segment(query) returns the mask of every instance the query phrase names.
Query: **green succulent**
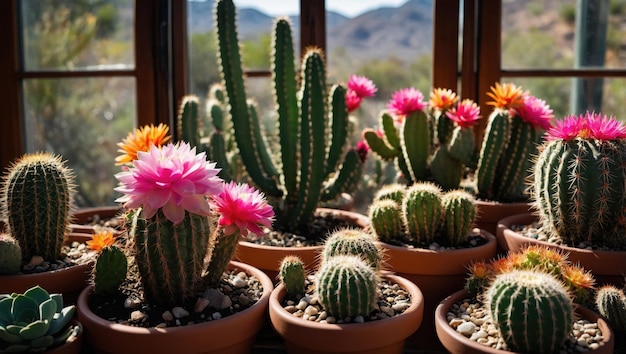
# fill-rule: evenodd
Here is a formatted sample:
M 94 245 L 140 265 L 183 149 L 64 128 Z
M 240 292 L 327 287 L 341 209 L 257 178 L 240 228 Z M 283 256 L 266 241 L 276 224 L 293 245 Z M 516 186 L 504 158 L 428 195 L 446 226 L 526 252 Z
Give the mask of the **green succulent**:
M 75 329 L 68 325 L 75 312 L 75 305 L 63 307 L 62 294 L 50 294 L 38 285 L 29 289 L 22 294 L 13 293 L 13 294 L 0 295 L 0 353 L 43 352 L 49 348 L 65 342 L 73 333 Z

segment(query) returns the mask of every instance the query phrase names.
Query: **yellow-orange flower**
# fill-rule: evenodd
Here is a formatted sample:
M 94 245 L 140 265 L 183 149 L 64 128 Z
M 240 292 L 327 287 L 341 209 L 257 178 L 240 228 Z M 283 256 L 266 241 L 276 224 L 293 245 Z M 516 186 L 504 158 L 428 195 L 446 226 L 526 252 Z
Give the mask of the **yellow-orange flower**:
M 435 88 L 430 94 L 429 105 L 431 109 L 436 109 L 442 111 L 446 110 L 453 106 L 458 100 L 457 95 L 451 89 Z
M 487 263 L 480 261 L 476 261 L 469 265 L 468 269 L 469 271 L 470 276 L 472 276 L 479 279 L 485 279 L 491 276 L 491 269 Z
M 567 265 L 562 270 L 562 276 L 566 283 L 570 286 L 577 289 L 592 289 L 595 283 L 595 279 L 591 273 L 577 266 L 571 265 Z
M 521 106 L 524 104 L 522 88 L 517 86 L 512 83 L 505 83 L 502 86 L 498 83 L 491 87 L 491 91 L 486 94 L 494 100 L 487 102 L 488 105 L 492 105 L 497 108 L 506 109 L 516 108 Z
M 152 145 L 161 146 L 170 140 L 171 136 L 167 135 L 169 131 L 169 127 L 161 123 L 157 126 L 151 125 L 135 129 L 134 133 L 129 133 L 127 137 L 117 144 L 121 148 L 117 151 L 123 153 L 115 159 L 117 165 L 120 165 L 131 162 L 137 159 L 137 153 L 140 151 L 148 151 Z
M 92 240 L 86 242 L 87 246 L 91 249 L 99 252 L 103 249 L 113 244 L 115 240 L 111 231 L 100 231 L 93 235 Z

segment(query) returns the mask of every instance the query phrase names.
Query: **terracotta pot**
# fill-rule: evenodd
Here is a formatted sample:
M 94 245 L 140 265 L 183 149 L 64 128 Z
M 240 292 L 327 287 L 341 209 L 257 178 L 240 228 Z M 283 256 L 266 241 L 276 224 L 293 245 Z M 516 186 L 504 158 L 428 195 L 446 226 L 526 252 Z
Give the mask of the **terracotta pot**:
M 268 246 L 245 241 L 240 241 L 236 250 L 235 259 L 253 266 L 264 271 L 275 283 L 279 283 L 277 276 L 280 264 L 283 258 L 288 255 L 296 255 L 300 257 L 308 270 L 313 270 L 317 268 L 318 262 L 318 256 L 322 250 L 323 246 L 290 247 Z M 336 209 L 318 208 L 318 211 L 330 212 L 345 220 L 347 220 L 354 224 L 365 228 L 369 226 L 369 218 L 362 214 L 354 212 Z
M 89 299 L 91 295 L 91 287 L 84 288 L 79 297 L 77 307 L 79 320 L 85 327 L 87 340 L 97 353 L 178 353 L 182 354 L 199 353 L 219 353 L 229 354 L 250 353 L 256 338 L 257 334 L 265 323 L 269 299 L 273 286 L 272 281 L 261 271 L 247 264 L 231 261 L 229 267 L 241 270 L 256 277 L 263 285 L 263 294 L 256 304 L 245 310 L 218 320 L 178 327 L 158 328 L 140 328 L 111 322 L 98 316 L 89 309 Z
M 442 301 L 436 309 L 435 316 L 435 320 L 437 335 L 447 350 L 451 353 L 456 353 L 477 354 L 481 353 L 504 354 L 510 354 L 510 351 L 498 350 L 481 344 L 466 337 L 458 332 L 450 326 L 446 317 L 451 307 L 457 302 L 467 297 L 467 290 L 460 290 L 452 294 Z M 596 349 L 585 352 L 591 354 L 613 354 L 614 346 L 614 335 L 607 322 L 596 313 L 583 307 L 577 307 L 576 312 L 577 316 L 596 323 L 602 332 L 603 336 L 603 343 Z
M 102 220 L 106 220 L 115 218 L 121 216 L 122 209 L 118 206 L 107 206 L 103 207 L 81 208 L 72 213 L 72 221 L 70 225 L 70 231 L 76 233 L 93 234 L 95 229 L 94 225 L 89 225 L 93 218 L 96 217 Z M 121 231 L 115 231 L 114 234 L 119 234 Z
M 507 251 L 517 252 L 528 245 L 541 245 L 562 250 L 568 254 L 568 259 L 574 263 L 578 263 L 587 270 L 591 271 L 595 278 L 597 285 L 608 284 L 612 284 L 619 287 L 626 285 L 624 274 L 626 274 L 626 252 L 619 251 L 588 250 L 562 245 L 558 245 L 550 242 L 533 239 L 525 236 L 511 229 L 511 225 L 529 225 L 538 220 L 538 215 L 531 213 L 525 213 L 508 217 L 503 219 L 499 222 L 497 235 L 498 241 Z
M 84 331 L 82 324 L 78 321 L 74 320 L 71 323 L 72 326 L 78 326 L 78 331 L 77 335 L 69 337 L 65 343 L 61 345 L 48 350 L 43 353 L 46 354 L 79 354 L 82 350 Z
M 423 311 L 423 298 L 420 290 L 416 285 L 404 278 L 391 274 L 385 274 L 384 277 L 398 284 L 409 292 L 413 303 L 403 314 L 387 319 L 361 323 L 331 324 L 304 320 L 295 316 L 284 309 L 281 303 L 286 295 L 285 285 L 279 284 L 270 297 L 269 311 L 271 323 L 284 340 L 287 353 L 300 354 L 345 353 L 374 354 L 393 354 L 402 353 L 404 346 L 405 339 L 419 327 L 422 321 Z
M 477 210 L 476 215 L 476 227 L 485 230 L 493 235 L 496 235 L 498 222 L 502 219 L 509 216 L 529 212 L 531 209 L 531 204 L 526 202 L 510 203 L 504 203 L 491 201 L 487 201 L 476 199 L 476 206 Z
M 64 302 L 70 304 L 75 303 L 80 291 L 89 284 L 89 279 L 93 265 L 93 261 L 88 263 L 77 265 L 52 271 L 29 274 L 5 275 L 0 275 L 0 293 L 10 293 L 14 292 L 21 293 L 36 285 L 40 286 L 50 293 L 59 293 L 63 295 Z M 92 238 L 90 235 L 70 233 L 66 237 L 65 243 L 70 243 L 75 241 L 84 242 Z
M 480 234 L 488 241 L 483 245 L 477 247 L 443 251 L 414 248 L 413 249 L 381 243 L 379 243 L 385 254 L 385 268 L 415 283 L 422 291 L 424 298 L 424 320 L 418 331 L 408 339 L 408 345 L 427 350 L 443 350 L 442 345 L 436 339 L 434 323 L 434 311 L 439 302 L 452 292 L 463 286 L 467 273 L 467 266 L 474 261 L 491 259 L 497 255 L 497 242 L 495 236 L 482 229 Z

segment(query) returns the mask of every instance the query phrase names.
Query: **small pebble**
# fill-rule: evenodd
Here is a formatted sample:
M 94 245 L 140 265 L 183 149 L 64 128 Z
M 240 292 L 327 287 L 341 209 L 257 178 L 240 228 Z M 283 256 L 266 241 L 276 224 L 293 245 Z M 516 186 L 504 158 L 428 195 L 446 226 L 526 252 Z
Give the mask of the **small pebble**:
M 178 319 L 187 317 L 189 316 L 189 312 L 183 308 L 181 307 L 175 307 L 172 309 L 172 313 L 174 317 Z

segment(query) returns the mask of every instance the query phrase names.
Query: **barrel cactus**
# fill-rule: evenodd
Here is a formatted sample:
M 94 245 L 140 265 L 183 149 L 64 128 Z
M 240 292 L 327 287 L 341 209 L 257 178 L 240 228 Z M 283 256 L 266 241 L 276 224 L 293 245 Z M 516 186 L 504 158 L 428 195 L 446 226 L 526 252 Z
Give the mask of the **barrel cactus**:
M 376 304 L 379 275 L 370 265 L 359 256 L 351 255 L 338 255 L 325 260 L 316 274 L 316 290 L 319 297 L 319 301 L 327 312 L 331 315 L 341 319 L 359 315 L 368 316 Z
M 615 333 L 619 333 L 621 334 L 626 333 L 626 297 L 622 289 L 619 289 L 611 285 L 603 285 L 597 292 L 595 298 L 595 303 L 598 310 L 601 315 L 606 318 Z M 623 337 L 620 341 L 624 341 Z M 618 335 L 617 338 L 622 337 Z
M 22 260 L 21 249 L 17 241 L 8 234 L 0 233 L 0 274 L 9 275 L 18 274 L 20 271 Z
M 285 287 L 287 293 L 292 295 L 303 294 L 305 290 L 306 280 L 306 271 L 302 261 L 298 256 L 292 255 L 288 255 L 282 259 L 279 269 L 279 276 L 282 283 Z
M 419 243 L 429 243 L 433 241 L 440 224 L 443 213 L 443 207 L 441 202 L 442 194 L 441 188 L 432 183 L 425 182 L 415 184 L 407 191 L 402 204 L 402 211 L 406 225 L 406 232 L 410 239 Z
M 624 245 L 624 235 L 626 231 L 626 142 L 626 127 L 614 118 L 599 114 L 589 112 L 583 115 L 566 117 L 564 120 L 556 122 L 556 126 L 548 131 L 548 136 L 534 165 L 531 195 L 539 215 L 539 221 L 550 239 L 559 239 L 571 246 L 577 246 L 582 243 L 596 246 L 619 247 Z
M 71 336 L 76 334 L 78 327 L 69 324 L 76 311 L 74 305 L 64 307 L 62 296 L 58 294 L 50 294 L 43 288 L 36 286 L 27 290 L 22 294 L 0 295 L 0 351 L 4 353 L 44 352 L 48 349 L 63 343 Z
M 441 199 L 444 212 L 441 228 L 452 244 L 461 244 L 471 232 L 474 226 L 475 215 L 476 213 L 475 200 L 473 195 L 463 190 L 454 190 L 443 195 Z
M 565 343 L 573 326 L 574 318 L 574 312 L 573 303 L 565 286 L 552 275 L 540 271 L 530 270 L 514 270 L 497 276 L 484 294 L 489 313 L 510 351 L 545 353 L 555 353 Z
M 63 244 L 70 220 L 70 216 L 73 209 L 73 201 L 75 190 L 73 171 L 67 167 L 66 162 L 59 156 L 44 152 L 24 155 L 10 166 L 3 182 L 2 193 L 2 216 L 6 218 L 11 234 L 18 242 L 22 251 L 22 258 L 27 260 L 36 255 L 48 260 L 55 260 L 60 257 Z
M 91 281 L 92 281 L 95 294 L 104 295 L 110 294 L 116 291 L 126 278 L 128 263 L 126 256 L 119 246 L 111 245 L 101 250 L 97 257 L 96 263 L 92 271 Z
M 375 269 L 380 269 L 383 258 L 381 249 L 377 246 L 375 237 L 369 233 L 359 229 L 351 228 L 342 228 L 331 233 L 325 241 L 323 250 L 321 254 L 322 262 L 332 257 L 339 255 L 353 255 L 358 256 L 365 260 L 369 265 Z
M 396 183 L 388 184 L 382 186 L 376 193 L 374 197 L 374 201 L 386 199 L 390 199 L 394 201 L 399 204 L 401 204 L 405 194 L 407 186 L 402 184 Z
M 404 234 L 404 220 L 402 214 L 401 208 L 399 203 L 391 199 L 381 199 L 373 202 L 370 206 L 368 210 L 371 226 L 374 233 L 380 241 L 389 243 L 398 238 Z

